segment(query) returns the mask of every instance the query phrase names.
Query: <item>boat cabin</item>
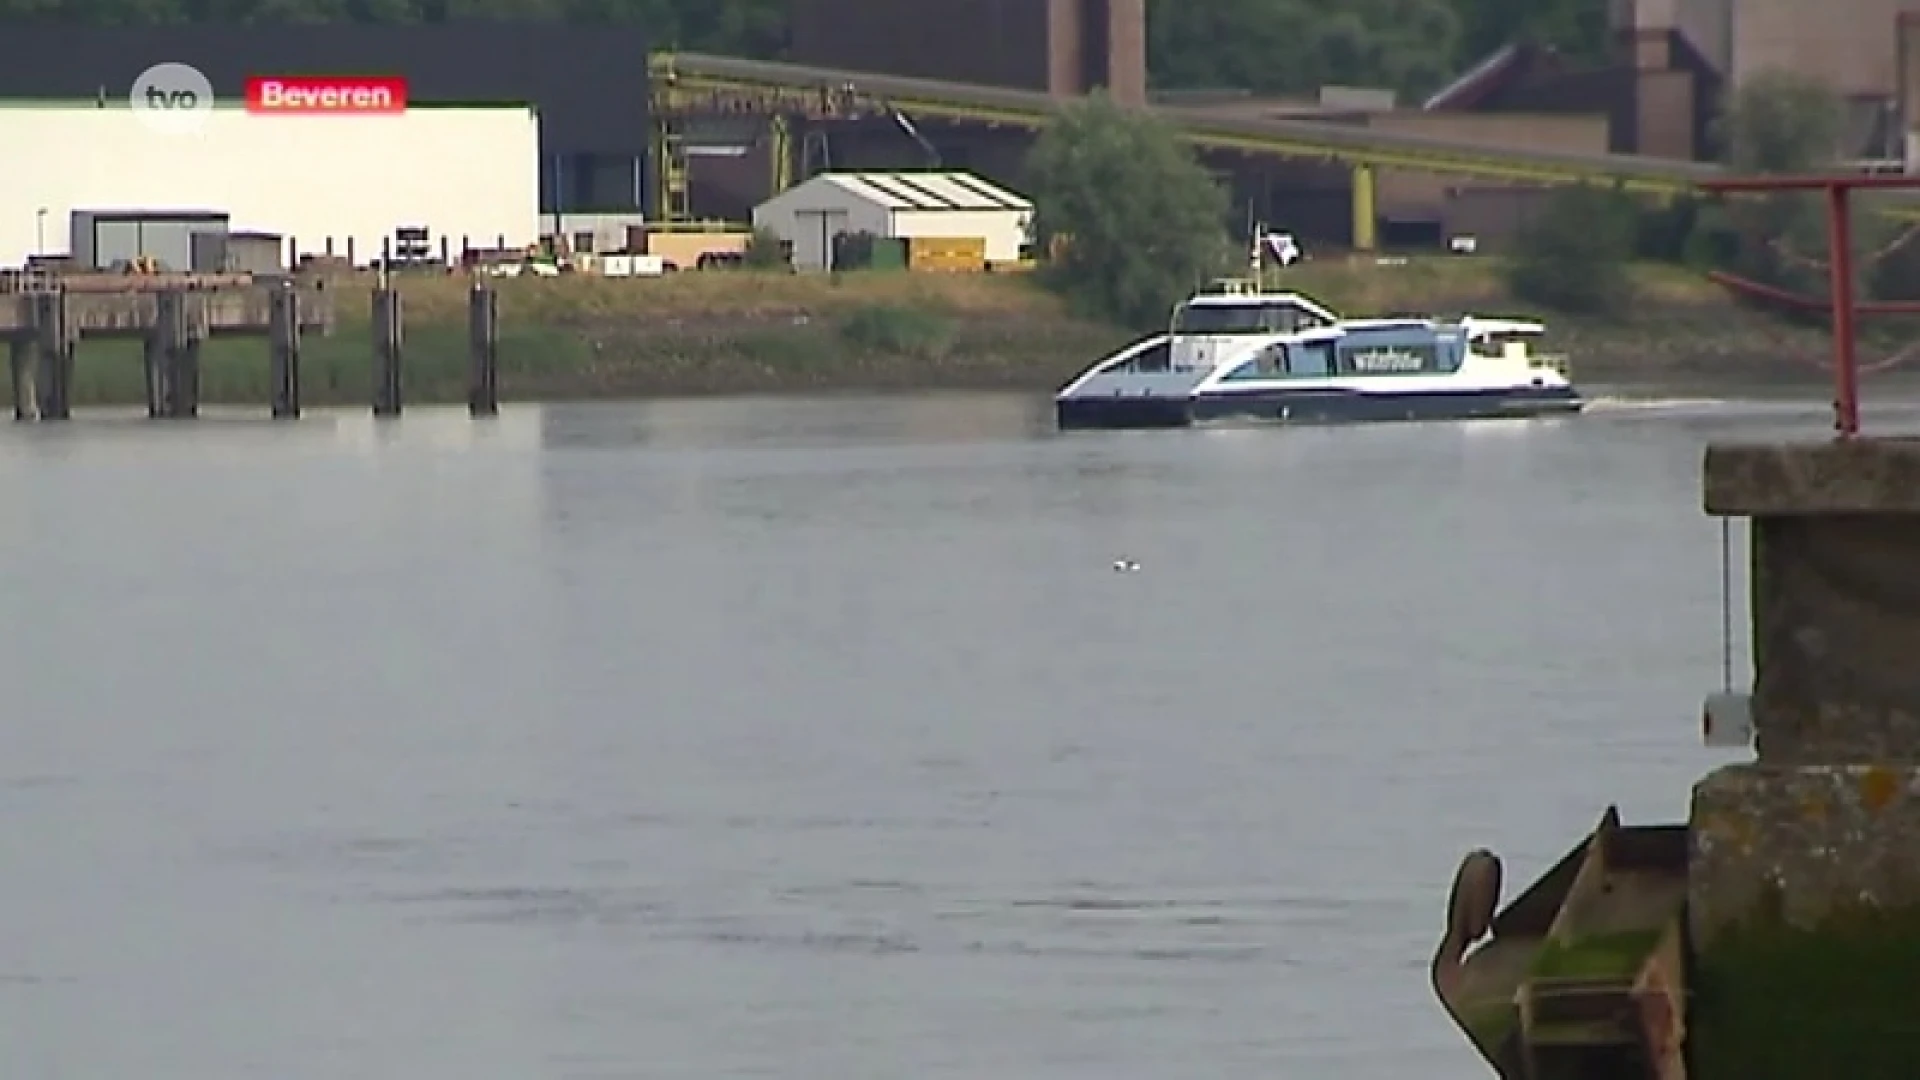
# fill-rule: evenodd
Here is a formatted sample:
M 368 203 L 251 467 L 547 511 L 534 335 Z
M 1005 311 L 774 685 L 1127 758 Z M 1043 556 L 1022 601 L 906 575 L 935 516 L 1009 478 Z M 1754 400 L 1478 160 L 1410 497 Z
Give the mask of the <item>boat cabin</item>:
M 1170 323 L 1168 361 L 1173 370 L 1210 370 L 1222 356 L 1243 346 L 1245 337 L 1283 334 L 1332 325 L 1339 321 L 1337 314 L 1299 293 L 1262 293 L 1252 282 L 1216 282 L 1215 291 L 1198 293 L 1175 307 Z
M 1459 371 L 1464 358 L 1465 336 L 1459 328 L 1443 326 L 1427 320 L 1364 320 L 1310 330 L 1261 349 L 1219 378 L 1222 383 L 1297 378 L 1324 378 L 1369 376 L 1444 375 Z
M 1467 345 L 1474 356 L 1501 360 L 1520 365 L 1542 367 L 1570 374 L 1567 358 L 1561 355 L 1544 355 L 1534 351 L 1543 343 L 1547 327 L 1540 322 L 1506 319 L 1494 319 L 1470 316 L 1461 320 L 1460 326 L 1466 337 Z

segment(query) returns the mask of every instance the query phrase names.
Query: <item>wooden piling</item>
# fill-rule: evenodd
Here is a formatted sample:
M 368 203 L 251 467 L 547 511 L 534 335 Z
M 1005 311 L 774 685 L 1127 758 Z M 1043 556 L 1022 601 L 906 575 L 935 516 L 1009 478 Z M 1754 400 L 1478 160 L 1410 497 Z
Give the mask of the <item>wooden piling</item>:
M 499 410 L 498 373 L 498 293 L 484 283 L 476 281 L 469 294 L 469 342 L 470 346 L 469 397 L 470 414 L 477 416 L 496 416 Z
M 63 290 L 34 295 L 34 338 L 38 354 L 36 378 L 39 418 L 43 420 L 66 420 L 71 418 L 70 394 L 75 345 L 67 317 L 66 295 Z
M 399 416 L 402 410 L 403 313 L 402 294 L 388 283 L 372 290 L 372 327 L 374 339 L 374 381 L 372 406 L 374 415 L 384 417 Z
M 299 296 L 290 283 L 284 283 L 269 295 L 269 337 L 272 416 L 277 419 L 295 419 L 301 415 L 300 379 L 301 336 L 299 326 Z
M 10 377 L 14 404 L 14 417 L 16 421 L 33 421 L 39 419 L 39 401 L 37 388 L 35 343 L 30 339 L 22 337 L 9 338 Z
M 197 322 L 192 300 L 184 290 L 170 289 L 155 294 L 155 320 L 142 342 L 147 378 L 147 402 L 149 417 L 180 419 L 197 417 L 199 398 L 199 356 L 202 331 Z
M 201 339 L 190 332 L 189 337 L 174 359 L 174 395 L 170 405 L 170 413 L 173 417 L 185 419 L 197 417 L 200 394 L 200 367 Z
M 167 350 L 157 329 L 152 329 L 142 336 L 142 348 L 147 414 L 151 420 L 165 417 L 170 392 L 168 388 L 169 376 Z

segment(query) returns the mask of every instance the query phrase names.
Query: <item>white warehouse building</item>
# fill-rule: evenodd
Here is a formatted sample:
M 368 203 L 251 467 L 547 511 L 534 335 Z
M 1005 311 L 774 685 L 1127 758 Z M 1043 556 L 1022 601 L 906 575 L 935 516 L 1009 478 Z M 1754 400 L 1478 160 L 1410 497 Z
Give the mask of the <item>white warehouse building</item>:
M 528 106 L 421 108 L 385 115 L 254 115 L 236 108 L 214 108 L 193 132 L 156 130 L 143 115 L 117 102 L 114 107 L 72 105 L 0 107 L 0 144 L 35 149 L 0 178 L 0 265 L 20 265 L 29 254 L 65 254 L 72 212 L 212 212 L 228 214 L 233 229 L 274 233 L 296 240 L 300 253 L 346 252 L 349 240 L 359 262 L 371 261 L 399 228 L 427 228 L 435 251 L 441 236 L 457 249 L 464 237 L 476 247 L 532 245 L 538 239 L 539 150 L 537 115 Z
M 762 203 L 753 211 L 753 223 L 792 245 L 794 265 L 801 269 L 828 269 L 835 235 L 865 233 L 888 239 L 935 238 L 983 238 L 988 262 L 1017 260 L 1028 241 L 1033 206 L 1029 200 L 968 172 L 824 172 Z

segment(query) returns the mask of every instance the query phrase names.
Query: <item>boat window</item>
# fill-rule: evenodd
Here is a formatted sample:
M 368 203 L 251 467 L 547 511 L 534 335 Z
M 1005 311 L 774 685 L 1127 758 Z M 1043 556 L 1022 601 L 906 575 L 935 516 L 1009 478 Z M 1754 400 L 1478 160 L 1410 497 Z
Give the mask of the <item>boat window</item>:
M 1283 377 L 1287 374 L 1286 351 L 1283 346 L 1273 345 L 1262 349 L 1251 358 L 1243 362 L 1222 377 L 1222 381 L 1264 380 Z
M 1505 356 L 1509 349 L 1517 346 L 1523 351 L 1531 348 L 1536 336 L 1532 333 L 1509 332 L 1492 332 L 1477 336 L 1475 340 L 1475 351 L 1484 355 L 1495 356 Z
M 1332 322 L 1313 313 L 1292 305 L 1287 305 L 1275 309 L 1277 314 L 1284 317 L 1284 323 L 1277 328 L 1284 332 L 1292 332 L 1329 326 Z
M 1250 307 L 1215 305 L 1186 305 L 1177 312 L 1173 327 L 1174 332 L 1189 334 L 1230 334 L 1255 332 L 1259 330 L 1260 310 Z
M 1128 358 L 1118 361 L 1100 369 L 1100 374 L 1164 373 L 1170 370 L 1170 350 L 1165 344 L 1131 354 Z
M 1185 305 L 1177 310 L 1172 328 L 1175 333 L 1219 335 L 1263 333 L 1285 333 L 1325 325 L 1324 321 L 1290 303 L 1269 303 L 1261 305 Z
M 1292 345 L 1288 350 L 1289 372 L 1296 376 L 1310 377 L 1332 375 L 1334 366 L 1334 349 L 1331 341 Z

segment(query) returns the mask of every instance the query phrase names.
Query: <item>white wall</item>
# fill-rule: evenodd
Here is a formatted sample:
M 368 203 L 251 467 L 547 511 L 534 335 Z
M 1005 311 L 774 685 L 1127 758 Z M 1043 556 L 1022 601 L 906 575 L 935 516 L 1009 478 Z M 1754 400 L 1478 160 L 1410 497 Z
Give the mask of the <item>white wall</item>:
M 894 211 L 893 216 L 893 235 L 904 238 L 920 237 L 939 238 L 982 237 L 986 242 L 986 258 L 990 261 L 1011 261 L 1019 258 L 1021 248 L 1026 242 L 1026 223 L 1029 213 L 998 210 L 989 211 L 943 210 L 939 211 Z
M 239 110 L 215 109 L 202 130 L 189 134 L 155 133 L 131 109 L 55 106 L 0 108 L 0 145 L 11 147 L 14 167 L 0 171 L 0 265 L 18 265 L 36 249 L 37 211 L 46 208 L 46 249 L 57 254 L 66 246 L 71 210 L 217 210 L 229 212 L 233 229 L 275 232 L 298 239 L 302 253 L 320 251 L 329 236 L 340 254 L 351 236 L 361 261 L 375 257 L 396 226 L 423 225 L 457 247 L 463 235 L 486 247 L 503 235 L 509 245 L 528 245 L 538 239 L 538 120 L 529 108 L 416 109 L 396 116 L 253 116 Z
M 878 236 L 888 236 L 889 220 L 887 210 L 818 177 L 762 203 L 752 212 L 755 228 L 766 228 L 793 245 L 794 265 L 801 270 L 825 269 L 832 236 L 841 233 L 870 232 Z M 823 236 L 822 214 L 827 215 Z
M 591 253 L 604 253 L 623 250 L 626 244 L 628 227 L 645 224 L 644 215 L 636 212 L 624 214 L 584 213 L 545 214 L 540 217 L 540 230 L 543 236 L 563 233 L 571 245 L 582 234 L 589 234 L 592 240 Z M 575 250 L 580 251 L 576 243 Z

